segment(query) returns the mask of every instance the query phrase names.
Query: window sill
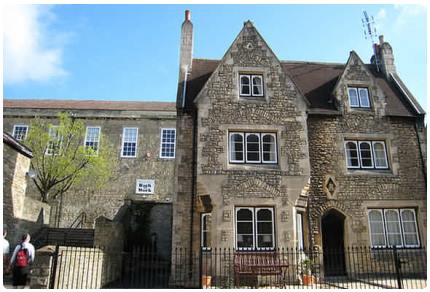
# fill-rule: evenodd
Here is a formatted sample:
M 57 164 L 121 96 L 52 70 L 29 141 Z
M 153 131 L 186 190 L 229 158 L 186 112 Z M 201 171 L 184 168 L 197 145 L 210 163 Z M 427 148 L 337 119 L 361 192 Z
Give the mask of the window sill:
M 279 170 L 280 168 L 279 164 L 263 164 L 259 163 L 257 164 L 253 164 L 247 163 L 249 164 L 235 163 L 228 163 L 228 165 L 227 169 L 230 170 L 249 170 L 253 171 L 257 170 L 266 171 L 275 170 Z
M 347 169 L 346 175 L 357 176 L 378 176 L 391 177 L 395 177 L 397 176 L 392 173 L 391 169 Z

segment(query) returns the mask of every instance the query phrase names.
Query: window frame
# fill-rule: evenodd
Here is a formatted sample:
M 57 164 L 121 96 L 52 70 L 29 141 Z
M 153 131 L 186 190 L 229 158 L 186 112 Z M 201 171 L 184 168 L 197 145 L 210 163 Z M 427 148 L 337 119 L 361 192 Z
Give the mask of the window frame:
M 53 145 L 58 144 L 58 149 L 60 149 L 62 145 L 63 139 L 63 137 L 58 135 L 58 130 L 55 130 L 57 135 L 56 135 L 57 140 L 56 142 L 52 141 L 51 140 L 53 138 L 51 135 L 51 131 L 54 131 L 54 129 L 58 129 L 60 127 L 57 125 L 50 125 L 48 129 L 48 135 L 50 140 L 48 141 L 47 144 L 45 151 L 45 155 L 47 156 L 58 155 L 58 153 L 54 153 L 54 148 L 52 148 L 52 152 L 48 150 L 50 150 L 50 145 Z M 51 142 L 53 143 L 55 144 L 51 144 Z
M 159 157 L 163 159 L 175 159 L 176 155 L 176 128 L 161 128 L 160 135 L 160 152 Z M 166 131 L 171 131 L 173 130 L 174 132 L 174 142 L 163 142 L 163 132 Z M 173 144 L 173 156 L 163 156 L 163 143 L 166 144 L 170 145 Z
M 243 132 L 229 132 L 229 162 L 232 163 L 245 163 L 245 152 L 246 154 L 245 145 L 245 136 Z M 242 138 L 242 160 L 233 160 L 232 157 L 233 146 L 232 143 L 232 136 L 235 135 L 240 135 Z M 234 144 L 236 144 L 235 141 Z M 238 151 L 233 151 L 236 152 Z
M 248 132 L 244 131 L 232 131 L 228 133 L 228 160 L 229 164 L 245 164 L 254 165 L 258 164 L 273 165 L 278 165 L 278 155 L 277 132 L 258 132 L 252 131 Z M 274 146 L 275 151 L 274 155 L 275 159 L 274 161 L 264 160 L 263 154 L 263 139 L 262 139 L 265 135 L 269 135 L 274 137 Z M 242 144 L 243 148 L 243 160 L 232 160 L 232 142 L 231 138 L 234 134 L 238 134 L 242 136 L 243 140 Z M 259 160 L 248 160 L 248 144 L 247 137 L 250 135 L 257 135 L 259 141 L 258 146 L 259 144 Z
M 358 141 L 349 140 L 345 140 L 344 143 L 345 153 L 347 168 L 350 169 L 350 168 L 355 169 L 359 169 L 360 167 L 360 158 L 358 146 Z M 357 159 L 358 165 L 356 166 L 352 166 L 348 165 L 349 161 L 348 156 L 349 149 L 347 146 L 348 143 L 352 143 L 355 144 L 356 149 L 355 150 L 357 154 Z
M 264 77 L 262 73 L 239 73 L 239 96 L 242 97 L 256 97 L 260 98 L 265 96 L 265 94 Z M 261 94 L 254 94 L 254 86 L 253 81 L 256 77 L 261 79 Z M 242 77 L 247 77 L 249 81 L 249 94 L 244 94 L 242 91 Z
M 357 108 L 369 109 L 372 107 L 369 89 L 368 87 L 358 86 L 349 86 L 347 87 L 348 97 L 348 101 L 350 108 L 358 109 Z M 367 94 L 367 96 L 368 106 L 363 106 L 361 100 L 360 90 L 366 90 Z M 358 104 L 359 105 L 354 105 L 351 103 L 350 90 L 354 90 L 356 93 Z
M 26 138 L 28 134 L 29 126 L 25 124 L 16 124 L 13 126 L 12 135 L 17 141 L 24 141 Z M 16 132 L 16 128 L 19 128 L 17 127 L 26 128 L 25 133 L 23 138 L 19 139 L 15 136 Z
M 403 208 L 369 208 L 367 213 L 367 217 L 369 226 L 369 233 L 371 248 L 391 248 L 395 247 L 389 244 L 388 237 L 386 219 L 385 213 L 388 211 L 395 211 L 398 215 L 399 221 L 398 221 L 400 233 L 401 241 L 401 245 L 396 245 L 396 248 L 421 248 L 420 232 L 419 232 L 416 212 L 416 208 L 407 207 Z M 370 220 L 369 215 L 371 211 L 378 211 L 382 216 L 384 239 L 385 245 L 381 246 L 382 245 L 374 245 L 372 241 L 372 236 L 371 231 Z M 414 216 L 414 221 L 416 233 L 417 245 L 405 244 L 405 238 L 404 240 L 405 235 L 403 225 L 403 220 L 401 216 L 402 212 L 407 210 L 412 212 Z
M 138 127 L 123 127 L 122 137 L 121 148 L 121 158 L 135 158 L 137 157 L 138 149 L 138 135 L 139 131 Z M 124 153 L 125 133 L 126 129 L 136 129 L 136 137 L 135 144 L 136 142 L 135 150 L 135 154 L 134 156 L 130 155 L 124 155 Z
M 208 233 L 211 234 L 211 231 L 208 229 L 204 229 L 205 223 L 204 225 L 205 217 L 211 217 L 211 221 L 212 219 L 212 214 L 210 213 L 202 213 L 201 215 L 201 219 L 200 238 L 200 245 L 202 250 L 211 250 L 211 246 L 205 246 L 204 243 L 205 233 L 206 235 L 206 239 L 208 238 L 207 235 Z M 206 225 L 207 227 L 207 224 Z
M 296 227 L 297 245 L 297 249 L 300 250 L 304 250 L 304 236 L 303 219 L 304 217 L 302 212 L 296 212 Z
M 386 240 L 386 245 L 389 247 L 394 247 L 394 245 L 391 245 L 389 241 L 389 235 L 393 234 L 395 233 L 390 233 L 388 232 L 386 215 L 388 212 L 392 212 L 396 213 L 397 217 L 397 226 L 399 231 L 400 239 L 401 242 L 400 245 L 395 245 L 395 247 L 402 247 L 404 246 L 403 237 L 403 232 L 402 225 L 400 217 L 400 214 L 398 209 L 394 209 L 386 208 L 388 209 L 383 209 L 384 219 L 385 224 Z
M 276 249 L 276 240 L 275 217 L 275 208 L 271 206 L 265 207 L 267 206 L 257 206 L 253 207 L 241 206 L 236 206 L 235 209 L 235 226 L 234 230 L 235 234 L 235 244 L 236 250 L 249 251 L 268 251 Z M 253 242 L 252 247 L 238 247 L 238 237 L 239 233 L 238 232 L 238 211 L 245 209 L 251 211 L 252 215 L 252 234 Z M 271 224 L 272 230 L 272 247 L 258 247 L 258 227 L 257 225 L 259 221 L 257 219 L 257 212 L 260 210 L 269 210 L 272 215 L 272 220 Z M 240 222 L 250 222 L 248 221 L 239 221 Z M 267 221 L 262 221 L 265 222 Z
M 263 75 L 261 74 L 254 74 L 252 75 L 251 76 L 251 96 L 259 97 L 263 97 L 264 95 L 264 90 Z M 254 80 L 255 78 L 259 78 L 261 81 L 261 94 L 258 94 L 254 93 Z
M 99 126 L 87 126 L 86 129 L 85 137 L 84 142 L 84 146 L 85 148 L 90 147 L 94 150 L 95 149 L 91 146 L 86 146 L 87 142 L 96 142 L 97 144 L 97 150 L 95 152 L 96 157 L 99 153 L 100 145 L 101 127 Z M 88 141 L 88 132 L 89 128 L 99 129 L 98 130 L 98 134 L 97 141 Z
M 248 132 L 250 133 L 245 133 L 245 150 L 244 148 L 245 154 L 245 163 L 252 164 L 260 164 L 262 160 L 261 153 L 262 155 L 261 142 L 261 137 L 260 133 L 252 132 Z M 248 158 L 248 137 L 252 135 L 254 135 L 258 137 L 258 154 L 259 158 L 257 162 L 257 160 L 253 160 L 249 161 Z M 256 143 L 254 142 L 249 142 L 254 144 Z
M 418 226 L 417 221 L 416 213 L 415 209 L 411 208 L 400 208 L 399 211 L 402 231 L 403 243 L 405 247 L 410 248 L 417 248 L 421 246 L 421 245 Z M 405 237 L 405 233 L 403 223 L 402 212 L 405 211 L 412 211 L 414 218 L 414 222 L 416 233 L 417 243 L 416 245 L 412 245 L 406 244 Z
M 374 167 L 373 154 L 373 150 L 371 141 L 356 141 L 358 142 L 359 160 L 360 167 L 363 169 L 372 169 L 376 167 Z M 366 144 L 369 146 L 370 156 L 371 166 L 364 166 L 362 162 L 362 151 L 361 144 Z
M 344 142 L 345 158 L 346 166 L 348 170 L 358 169 L 369 170 L 390 170 L 390 165 L 389 161 L 388 156 L 387 146 L 384 140 L 357 140 L 346 139 Z M 386 163 L 386 167 L 376 166 L 375 159 L 375 154 L 374 145 L 379 143 L 382 144 L 384 148 L 384 158 Z M 358 154 L 357 159 L 358 157 L 358 166 L 349 166 L 348 151 L 347 144 L 351 142 L 354 143 L 356 146 Z M 366 143 L 370 145 L 370 150 L 371 156 L 372 166 L 363 166 L 362 162 L 361 147 L 361 143 Z

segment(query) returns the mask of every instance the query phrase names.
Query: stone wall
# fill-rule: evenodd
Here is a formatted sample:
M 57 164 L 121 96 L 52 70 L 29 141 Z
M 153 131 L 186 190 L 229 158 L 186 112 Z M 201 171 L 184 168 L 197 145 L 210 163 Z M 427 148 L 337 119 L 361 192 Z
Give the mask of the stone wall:
M 395 208 L 410 207 L 416 209 L 421 242 L 426 242 L 426 185 L 420 153 L 420 147 L 414 127 L 415 120 L 410 118 L 392 117 L 385 116 L 385 95 L 356 58 L 353 55 L 343 77 L 339 82 L 336 91 L 336 96 L 339 100 L 342 114 L 338 116 L 309 116 L 308 121 L 309 148 L 311 168 L 311 185 L 309 195 L 309 202 L 311 241 L 317 245 L 321 245 L 321 219 L 325 212 L 333 208 L 345 215 L 345 245 L 357 245 L 366 246 L 370 245 L 367 212 L 367 208 Z M 385 140 L 389 166 L 389 170 L 347 170 L 344 143 L 345 139 L 368 140 Z M 372 106 L 369 110 L 351 109 L 348 104 L 347 88 L 348 84 L 362 85 L 368 87 Z M 324 186 L 329 176 L 336 184 L 335 192 L 331 195 L 324 191 Z
M 3 143 L 3 223 L 7 225 L 8 234 L 7 237 L 12 248 L 19 242 L 23 233 L 32 233 L 38 229 L 43 225 L 49 223 L 50 206 L 35 199 L 27 196 L 26 192 L 28 180 L 26 176 L 30 166 L 30 159 L 17 151 L 7 144 Z
M 92 228 L 97 217 L 102 216 L 111 219 L 121 215 L 117 213 L 124 207 L 125 201 L 143 202 L 171 202 L 173 198 L 174 186 L 174 159 L 166 159 L 160 158 L 161 128 L 175 128 L 176 124 L 175 112 L 125 111 L 85 110 L 73 110 L 72 112 L 88 126 L 100 126 L 104 139 L 113 145 L 120 162 L 117 170 L 119 174 L 100 190 L 88 191 L 84 188 L 72 189 L 64 195 L 60 212 L 59 204 L 54 204 L 51 214 L 51 225 L 54 221 L 55 216 L 61 213 L 60 227 L 69 227 L 79 214 L 86 213 L 85 227 Z M 5 108 L 3 130 L 12 133 L 13 125 L 18 123 L 30 125 L 35 115 L 50 119 L 55 125 L 58 110 L 45 109 L 33 109 Z M 123 127 L 138 127 L 138 134 L 137 157 L 133 158 L 120 158 Z M 155 179 L 155 191 L 153 195 L 136 195 L 136 179 Z M 26 196 L 38 199 L 39 195 L 33 183 L 30 183 Z
M 214 247 L 231 247 L 235 245 L 234 227 L 235 206 L 267 206 L 274 207 L 275 241 L 278 246 L 294 245 L 295 237 L 293 222 L 294 206 L 309 177 L 309 166 L 306 129 L 306 103 L 294 84 L 283 71 L 279 61 L 249 21 L 248 21 L 239 35 L 205 85 L 195 101 L 198 112 L 197 124 L 198 128 L 196 145 L 197 149 L 196 180 L 196 207 L 199 196 L 210 195 L 212 207 L 212 243 Z M 256 164 L 233 165 L 228 162 L 228 132 L 238 130 L 276 133 L 278 162 L 272 165 Z M 241 72 L 258 72 L 264 76 L 265 96 L 259 100 L 251 100 L 239 97 L 238 79 Z M 185 190 L 181 195 L 178 191 L 178 197 L 174 204 L 178 210 L 185 210 L 177 218 L 186 224 L 177 224 L 185 227 L 187 231 L 190 215 L 188 215 L 192 188 L 188 180 L 178 179 L 178 189 Z M 204 209 L 197 210 L 195 206 L 193 218 L 193 249 L 198 250 L 200 242 L 200 216 Z M 185 162 L 178 160 L 178 176 L 186 172 L 189 176 L 192 165 L 190 160 Z M 178 129 L 189 131 L 192 125 L 191 117 L 182 119 L 178 116 Z M 188 158 L 192 158 L 191 133 L 186 138 L 187 146 L 183 146 Z M 186 231 L 174 236 L 176 243 L 185 243 L 184 236 L 188 242 L 190 236 Z

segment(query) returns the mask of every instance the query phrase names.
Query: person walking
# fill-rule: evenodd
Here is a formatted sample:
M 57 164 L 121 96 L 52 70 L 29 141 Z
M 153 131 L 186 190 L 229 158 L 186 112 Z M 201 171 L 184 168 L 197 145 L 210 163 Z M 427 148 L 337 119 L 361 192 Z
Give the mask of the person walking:
M 12 285 L 16 288 L 21 287 L 19 288 L 24 288 L 27 284 L 28 279 L 28 275 L 30 272 L 30 265 L 34 262 L 35 256 L 35 251 L 34 247 L 30 242 L 30 235 L 27 233 L 21 237 L 21 243 L 16 246 L 12 255 L 10 262 L 10 266 L 12 269 Z

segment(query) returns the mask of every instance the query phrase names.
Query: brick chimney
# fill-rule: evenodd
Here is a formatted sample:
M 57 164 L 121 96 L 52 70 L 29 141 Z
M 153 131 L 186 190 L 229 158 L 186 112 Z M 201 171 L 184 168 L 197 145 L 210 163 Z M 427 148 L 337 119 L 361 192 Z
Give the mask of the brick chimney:
M 396 68 L 394 63 L 394 59 L 393 50 L 390 44 L 389 43 L 384 41 L 384 36 L 380 34 L 379 39 L 379 44 L 377 48 L 377 52 L 379 60 L 380 66 L 381 71 L 383 72 L 387 79 L 389 79 L 390 72 L 391 73 L 396 73 Z

